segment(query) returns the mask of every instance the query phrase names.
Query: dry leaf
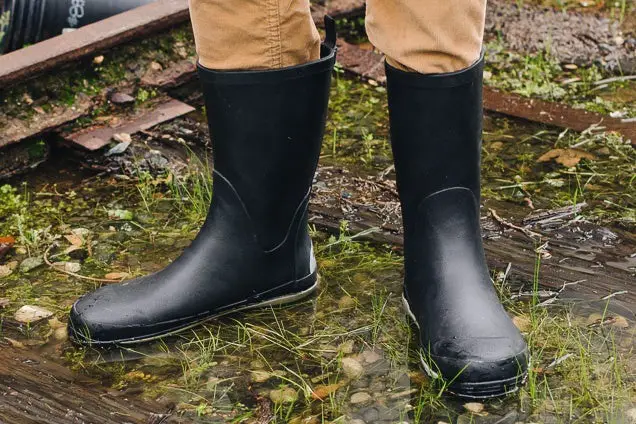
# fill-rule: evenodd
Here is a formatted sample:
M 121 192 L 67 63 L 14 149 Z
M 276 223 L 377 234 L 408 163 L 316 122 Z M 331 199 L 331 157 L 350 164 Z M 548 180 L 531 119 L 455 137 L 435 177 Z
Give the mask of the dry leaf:
M 71 245 L 76 247 L 80 247 L 84 244 L 83 238 L 75 234 L 69 234 L 64 236 Z
M 8 252 L 15 243 L 15 239 L 14 238 L 10 236 L 5 236 L 7 237 L 0 237 L 0 258 L 1 258 L 8 253 Z
M 512 320 L 515 326 L 522 332 L 527 332 L 530 330 L 531 326 L 531 322 L 529 318 L 528 317 L 520 316 L 514 316 Z
M 574 166 L 579 163 L 581 159 L 586 159 L 593 160 L 597 158 L 594 155 L 588 152 L 582 150 L 569 148 L 567 149 L 556 148 L 558 149 L 553 149 L 545 153 L 537 159 L 537 162 L 546 162 L 552 160 L 569 168 Z
M 318 400 L 323 400 L 327 397 L 332 393 L 336 392 L 341 386 L 338 382 L 334 384 L 316 386 L 312 393 L 312 398 Z
M 104 278 L 112 280 L 122 280 L 130 276 L 128 275 L 131 275 L 125 272 L 114 272 L 112 273 L 106 274 Z

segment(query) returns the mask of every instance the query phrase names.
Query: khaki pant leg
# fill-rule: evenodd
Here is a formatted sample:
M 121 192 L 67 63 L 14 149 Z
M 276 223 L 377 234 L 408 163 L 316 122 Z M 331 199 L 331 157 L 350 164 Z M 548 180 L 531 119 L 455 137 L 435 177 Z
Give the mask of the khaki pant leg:
M 249 70 L 276 69 L 306 63 L 320 58 L 320 38 L 310 14 L 309 0 L 189 0 L 192 24 L 200 64 L 210 69 L 221 70 Z
M 393 66 L 403 70 L 424 73 L 444 73 L 457 71 L 472 65 L 480 56 L 485 22 L 486 0 L 367 0 L 366 30 L 370 41 L 387 56 L 387 61 Z

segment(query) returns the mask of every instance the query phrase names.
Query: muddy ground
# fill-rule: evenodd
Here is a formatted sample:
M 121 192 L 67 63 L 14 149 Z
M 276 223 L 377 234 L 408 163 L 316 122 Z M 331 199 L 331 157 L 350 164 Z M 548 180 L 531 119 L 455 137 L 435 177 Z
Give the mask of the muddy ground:
M 531 347 L 532 363 L 528 384 L 515 396 L 482 403 L 453 399 L 419 369 L 413 334 L 400 304 L 402 269 L 402 231 L 389 141 L 386 90 L 374 81 L 364 82 L 341 70 L 334 74 L 328 124 L 310 206 L 310 222 L 323 283 L 317 296 L 298 304 L 231 316 L 159 343 L 109 351 L 71 346 L 65 331 L 67 313 L 74 299 L 102 284 L 113 284 L 162 269 L 190 243 L 203 219 L 210 197 L 210 144 L 196 83 L 165 89 L 148 87 L 137 82 L 156 70 L 193 57 L 190 32 L 179 29 L 136 46 L 126 46 L 68 71 L 14 89 L 3 101 L 4 118 L 28 120 L 55 110 L 90 104 L 89 110 L 58 133 L 49 133 L 2 150 L 4 178 L 0 183 L 0 352 L 0 422 L 54 422 L 100 422 L 99 413 L 112 422 L 283 423 L 489 423 L 633 423 L 636 416 L 636 360 L 634 340 L 636 325 L 636 190 L 634 178 L 635 149 L 618 134 L 594 128 L 578 133 L 489 113 L 484 117 L 482 230 L 493 279 L 501 299 Z M 506 44 L 526 35 L 515 24 L 516 5 L 500 4 L 502 39 L 490 39 L 487 84 L 531 97 L 561 101 L 629 119 L 635 116 L 633 82 L 618 80 L 598 86 L 593 83 L 616 75 L 602 64 L 569 69 L 546 53 L 525 55 L 523 49 L 546 40 L 526 39 L 515 52 Z M 73 147 L 63 137 L 81 128 L 122 120 L 166 94 L 196 106 L 197 111 L 171 121 L 119 139 L 92 153 Z M 571 21 L 602 32 L 596 40 L 611 36 L 613 26 L 595 17 L 596 23 L 569 14 Z M 365 48 L 358 21 L 348 18 L 346 38 Z M 564 37 L 561 41 L 595 58 L 605 58 L 603 51 Z M 128 94 L 134 100 L 124 105 L 112 102 L 114 93 Z M 66 386 L 49 402 L 57 380 Z M 550 11 L 551 29 L 561 15 Z M 627 41 L 609 53 L 627 51 Z M 90 407 L 101 396 L 103 409 Z M 70 80 L 70 91 L 58 92 Z

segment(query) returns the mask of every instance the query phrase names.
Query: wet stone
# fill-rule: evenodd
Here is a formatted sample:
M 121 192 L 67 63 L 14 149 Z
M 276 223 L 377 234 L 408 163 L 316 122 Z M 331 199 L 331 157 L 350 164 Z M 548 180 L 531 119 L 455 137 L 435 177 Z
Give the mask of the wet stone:
M 101 243 L 96 245 L 93 249 L 93 258 L 98 261 L 107 264 L 113 261 L 116 257 L 116 253 L 118 249 L 113 245 L 105 243 Z
M 364 369 L 360 363 L 356 360 L 352 358 L 343 358 L 342 361 L 342 368 L 345 375 L 350 379 L 354 380 L 358 378 L 363 375 Z
M 373 399 L 373 398 L 369 393 L 363 392 L 359 392 L 354 394 L 353 394 L 350 399 L 350 403 L 353 405 L 366 405 L 372 403 Z
M 44 264 L 43 258 L 41 257 L 31 257 L 23 260 L 20 265 L 20 271 L 24 273 L 30 272 L 30 271 L 39 267 Z

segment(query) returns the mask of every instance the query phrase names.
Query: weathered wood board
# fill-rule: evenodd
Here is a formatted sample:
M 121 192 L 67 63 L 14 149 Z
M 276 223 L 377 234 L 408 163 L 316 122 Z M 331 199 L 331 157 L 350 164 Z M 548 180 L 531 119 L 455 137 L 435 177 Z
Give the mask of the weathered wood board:
M 49 424 L 121 424 L 125 423 L 138 424 L 185 423 L 190 421 L 172 415 L 170 409 L 156 403 L 117 396 L 100 388 L 97 382 L 86 379 L 81 380 L 66 368 L 26 350 L 17 350 L 6 346 L 0 348 L 0 424 L 30 424 L 34 423 Z

